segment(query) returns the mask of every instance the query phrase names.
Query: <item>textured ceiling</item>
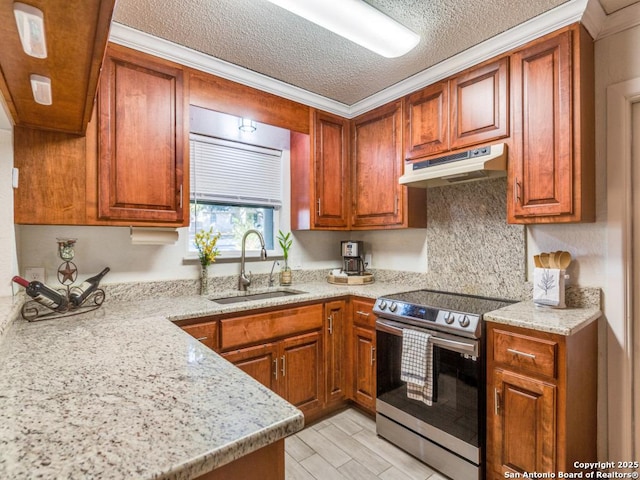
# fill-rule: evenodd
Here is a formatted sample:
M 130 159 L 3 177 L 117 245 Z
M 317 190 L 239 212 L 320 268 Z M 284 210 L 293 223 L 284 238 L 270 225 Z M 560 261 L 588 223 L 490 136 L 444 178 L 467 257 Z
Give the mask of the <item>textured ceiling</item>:
M 114 17 L 116 22 L 207 54 L 345 104 L 351 105 L 477 44 L 566 2 L 568 0 L 366 0 L 372 5 L 421 35 L 421 41 L 415 49 L 400 58 L 386 59 L 296 16 L 265 0 L 118 0 Z M 627 0 L 607 0 L 613 3 Z

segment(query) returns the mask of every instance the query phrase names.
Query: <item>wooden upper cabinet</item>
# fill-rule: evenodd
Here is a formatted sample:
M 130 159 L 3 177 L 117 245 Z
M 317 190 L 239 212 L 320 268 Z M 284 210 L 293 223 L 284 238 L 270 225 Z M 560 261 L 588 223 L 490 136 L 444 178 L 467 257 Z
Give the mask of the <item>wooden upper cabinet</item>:
M 71 2 L 64 0 L 29 0 L 28 4 L 43 10 L 47 48 L 47 57 L 42 59 L 29 56 L 23 51 L 13 11 L 14 2 L 0 2 L 0 23 L 3 27 L 0 54 L 0 94 L 16 126 L 43 129 L 76 134 L 84 134 L 92 114 L 102 59 L 106 48 L 115 0 L 87 0 L 80 2 Z M 34 102 L 29 76 L 35 73 L 45 75 L 51 79 L 52 105 L 42 105 Z
M 399 184 L 399 178 L 403 173 L 402 122 L 402 101 L 398 100 L 353 119 L 352 130 L 351 182 L 353 195 L 352 219 L 351 224 L 353 229 L 420 227 L 426 227 L 426 189 L 410 189 Z
M 291 131 L 291 229 L 296 230 L 343 230 L 349 228 L 349 211 L 351 202 L 349 184 L 349 121 L 344 118 L 321 111 L 311 110 L 311 135 Z
M 405 160 L 414 160 L 496 140 L 509 136 L 509 57 L 503 57 L 465 71 L 445 81 L 434 84 L 404 97 L 405 119 Z
M 578 24 L 537 40 L 512 55 L 512 92 L 514 115 L 514 132 L 509 174 L 508 219 L 509 223 L 549 223 L 593 221 L 595 213 L 593 43 L 587 32 Z
M 430 86 L 409 95 L 404 99 L 405 117 L 405 130 L 404 134 L 405 152 L 405 159 L 410 160 L 445 152 L 449 149 L 449 91 L 448 82 L 444 81 Z
M 348 154 L 349 138 L 349 124 L 347 120 L 337 116 L 321 112 L 316 112 L 314 126 L 314 153 L 313 158 L 315 202 L 315 207 L 312 211 L 313 224 L 317 228 L 347 228 L 350 201 L 349 192 L 349 158 Z
M 99 98 L 98 217 L 102 219 L 159 222 L 178 225 L 187 225 L 188 219 L 188 187 L 186 183 L 188 164 L 185 103 L 184 99 L 183 70 L 181 66 L 116 45 L 109 45 L 101 77 Z
M 449 83 L 450 91 L 451 113 L 450 117 L 451 133 L 450 147 L 452 150 L 495 140 L 509 135 L 509 103 L 508 99 L 509 93 L 508 83 L 509 67 L 509 58 L 505 57 L 499 60 L 469 70 L 451 79 Z

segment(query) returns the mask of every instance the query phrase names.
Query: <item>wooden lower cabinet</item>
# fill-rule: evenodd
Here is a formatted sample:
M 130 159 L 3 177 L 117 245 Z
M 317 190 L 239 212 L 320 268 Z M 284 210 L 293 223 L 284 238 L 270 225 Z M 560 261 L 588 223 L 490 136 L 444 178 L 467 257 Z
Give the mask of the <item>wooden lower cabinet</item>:
M 375 329 L 354 326 L 353 335 L 354 363 L 354 401 L 359 405 L 371 411 L 375 411 L 376 386 L 375 345 Z
M 261 383 L 306 413 L 319 409 L 323 401 L 323 394 L 322 341 L 321 332 L 312 332 L 306 334 L 298 335 L 276 342 L 245 348 L 221 354 L 222 356 Z
M 222 356 L 268 388 L 277 392 L 277 361 L 278 355 L 277 344 L 273 343 L 267 343 L 267 344 L 244 348 L 239 350 L 222 354 Z
M 256 314 L 252 314 L 221 320 L 220 332 L 222 356 L 303 411 L 306 416 L 312 416 L 321 410 L 325 402 L 324 364 L 325 352 L 323 348 L 323 304 L 313 304 Z
M 575 472 L 575 462 L 593 462 L 597 460 L 596 446 L 597 355 L 597 322 L 593 322 L 575 333 L 567 336 L 487 322 L 487 479 L 505 479 L 509 474 Z
M 181 328 L 202 343 L 213 350 L 217 352 L 219 347 L 218 340 L 218 323 L 216 319 L 212 321 L 204 321 L 200 323 L 189 325 L 183 325 Z
M 347 313 L 346 302 L 342 300 L 325 303 L 325 361 L 326 383 L 326 406 L 344 402 L 347 397 L 347 361 L 346 356 L 347 348 L 347 332 L 346 327 Z
M 350 335 L 352 366 L 352 400 L 358 405 L 372 413 L 375 411 L 376 388 L 376 348 L 375 317 L 373 313 L 374 299 L 354 298 L 351 302 L 351 319 L 352 323 Z
M 556 426 L 555 422 L 556 386 L 539 380 L 500 369 L 494 372 L 493 390 L 498 408 L 495 412 L 494 433 L 495 451 L 500 453 L 501 478 L 505 478 L 505 473 L 540 472 L 553 472 L 555 467 L 555 446 Z

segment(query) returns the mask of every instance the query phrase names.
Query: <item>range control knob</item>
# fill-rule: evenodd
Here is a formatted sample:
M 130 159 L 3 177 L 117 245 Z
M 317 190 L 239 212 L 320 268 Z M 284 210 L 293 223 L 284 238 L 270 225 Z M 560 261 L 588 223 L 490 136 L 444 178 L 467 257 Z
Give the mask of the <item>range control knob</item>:
M 466 315 L 459 317 L 459 323 L 461 327 L 465 328 L 469 326 L 470 324 L 470 320 L 468 316 Z
M 397 304 L 394 302 L 392 302 L 389 307 L 389 310 L 392 312 L 396 312 L 397 308 Z
M 387 307 L 387 302 L 385 300 L 381 300 L 379 304 L 379 308 L 382 310 L 385 310 Z
M 454 314 L 451 312 L 446 312 L 444 318 L 445 322 L 450 325 L 454 322 L 455 318 Z

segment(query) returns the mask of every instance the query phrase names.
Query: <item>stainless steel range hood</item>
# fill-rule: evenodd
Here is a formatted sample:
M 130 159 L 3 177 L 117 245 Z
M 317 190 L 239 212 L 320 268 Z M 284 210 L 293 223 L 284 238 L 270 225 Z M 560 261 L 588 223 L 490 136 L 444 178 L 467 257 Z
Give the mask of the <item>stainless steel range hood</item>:
M 414 162 L 405 164 L 405 174 L 399 178 L 400 184 L 415 187 L 428 188 L 426 187 L 449 185 L 474 181 L 506 175 L 507 161 L 507 146 L 503 143 L 492 145 L 427 160 Z

